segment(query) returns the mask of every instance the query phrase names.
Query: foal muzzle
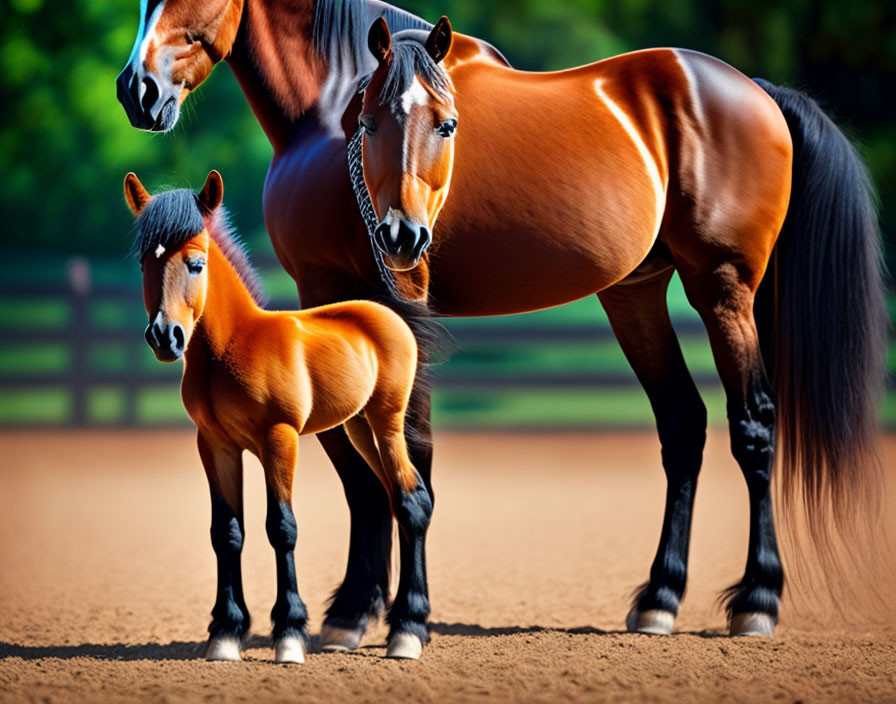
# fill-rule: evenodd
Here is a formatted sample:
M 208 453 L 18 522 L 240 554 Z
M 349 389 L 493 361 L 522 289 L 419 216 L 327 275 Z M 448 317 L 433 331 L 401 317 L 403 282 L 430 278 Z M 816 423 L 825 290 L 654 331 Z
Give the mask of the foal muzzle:
M 182 357 L 186 346 L 185 332 L 183 326 L 176 322 L 167 322 L 163 320 L 162 315 L 158 314 L 145 330 L 145 339 L 159 361 L 172 362 Z

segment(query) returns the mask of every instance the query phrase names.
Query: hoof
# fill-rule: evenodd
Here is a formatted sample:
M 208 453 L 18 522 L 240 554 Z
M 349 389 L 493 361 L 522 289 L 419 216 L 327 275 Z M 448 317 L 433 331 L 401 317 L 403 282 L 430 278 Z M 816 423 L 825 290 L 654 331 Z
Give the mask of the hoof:
M 322 628 L 320 636 L 321 644 L 321 650 L 327 652 L 334 652 L 354 650 L 359 647 L 363 634 L 363 630 L 357 629 L 347 629 L 324 625 Z
M 386 655 L 387 658 L 403 659 L 411 659 L 415 660 L 420 658 L 423 646 L 419 637 L 409 633 L 396 633 L 390 637 Z
M 642 612 L 633 607 L 630 611 L 626 619 L 627 630 L 631 632 L 658 635 L 668 635 L 672 633 L 674 627 L 675 615 L 670 612 L 662 610 L 649 610 Z
M 236 636 L 219 636 L 210 638 L 205 655 L 206 660 L 211 661 L 241 661 L 241 639 Z
M 770 615 L 765 613 L 756 612 L 754 613 L 742 613 L 736 614 L 732 617 L 730 625 L 730 636 L 746 636 L 773 637 L 776 625 L 776 619 Z
M 300 664 L 305 662 L 305 644 L 302 638 L 294 635 L 288 635 L 279 639 L 275 645 L 275 663 L 289 663 Z

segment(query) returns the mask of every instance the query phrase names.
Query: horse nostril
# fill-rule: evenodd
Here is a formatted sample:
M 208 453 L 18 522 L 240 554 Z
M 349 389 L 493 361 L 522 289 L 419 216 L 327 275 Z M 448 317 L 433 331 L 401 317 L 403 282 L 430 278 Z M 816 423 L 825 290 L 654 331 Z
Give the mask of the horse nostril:
M 166 336 L 163 328 L 156 322 L 154 322 L 151 327 L 151 336 L 155 342 L 155 347 L 162 347 L 165 343 Z
M 171 346 L 173 351 L 179 354 L 183 352 L 185 345 L 185 337 L 183 327 L 178 324 L 173 324 L 170 332 L 171 340 Z
M 158 86 L 156 82 L 151 76 L 147 75 L 142 80 L 139 87 L 140 95 L 139 102 L 144 112 L 149 113 L 158 101 L 160 94 Z
M 152 325 L 148 325 L 145 330 L 144 337 L 148 345 L 153 349 L 156 345 L 156 340 L 155 340 L 153 327 Z
M 390 230 L 390 226 L 385 223 L 381 223 L 374 231 L 374 238 L 377 245 L 381 251 L 387 251 L 386 243 L 387 241 L 387 235 Z

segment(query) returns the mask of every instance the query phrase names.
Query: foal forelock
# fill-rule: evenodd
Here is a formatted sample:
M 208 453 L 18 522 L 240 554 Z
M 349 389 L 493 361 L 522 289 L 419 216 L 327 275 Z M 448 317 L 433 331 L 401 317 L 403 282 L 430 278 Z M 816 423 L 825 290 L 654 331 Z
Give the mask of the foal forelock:
M 264 307 L 267 301 L 260 279 L 249 259 L 246 247 L 231 226 L 226 208 L 220 206 L 213 212 L 203 218 L 197 195 L 191 189 L 172 189 L 153 196 L 135 223 L 136 234 L 131 252 L 141 263 L 147 255 L 158 257 L 168 252 L 175 252 L 206 229 L 210 238 L 214 241 L 231 264 L 244 285 L 259 306 Z

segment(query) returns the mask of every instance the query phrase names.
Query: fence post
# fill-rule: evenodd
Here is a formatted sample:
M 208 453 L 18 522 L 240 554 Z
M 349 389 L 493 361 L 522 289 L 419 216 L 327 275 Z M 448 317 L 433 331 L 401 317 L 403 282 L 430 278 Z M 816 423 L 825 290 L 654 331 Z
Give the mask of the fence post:
M 77 426 L 87 426 L 89 421 L 87 407 L 87 400 L 89 369 L 88 352 L 90 323 L 89 318 L 89 297 L 91 285 L 90 266 L 88 260 L 83 257 L 71 257 L 66 265 L 68 279 L 71 289 L 71 325 L 70 332 L 72 348 L 71 423 Z

